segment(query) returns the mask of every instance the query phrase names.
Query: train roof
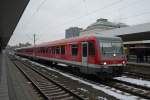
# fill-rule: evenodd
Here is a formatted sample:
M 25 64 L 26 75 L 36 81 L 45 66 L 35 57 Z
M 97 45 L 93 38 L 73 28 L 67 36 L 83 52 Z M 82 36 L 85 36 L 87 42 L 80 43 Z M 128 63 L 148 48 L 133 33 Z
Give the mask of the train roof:
M 84 36 L 76 37 L 65 39 L 58 40 L 47 42 L 46 42 L 36 45 L 36 47 L 43 47 L 54 44 L 55 45 L 56 44 L 60 44 L 61 43 L 62 44 L 76 41 L 76 40 L 80 41 L 85 40 L 91 40 L 89 39 L 93 40 L 92 39 L 94 40 L 95 38 L 104 39 L 109 39 L 107 38 L 111 39 L 115 39 L 120 40 L 122 39 L 119 37 L 112 37 L 101 35 L 96 34 L 93 34 Z M 31 46 L 27 47 L 24 47 L 16 49 L 16 50 L 25 49 L 29 49 L 34 47 L 35 46 Z
M 33 46 L 28 46 L 26 47 L 16 48 L 15 50 L 27 49 L 35 47 Z
M 107 38 L 111 39 L 109 38 L 114 39 L 122 40 L 121 39 L 120 37 L 113 37 L 107 36 L 96 34 L 91 34 L 93 35 L 88 35 L 84 36 L 74 37 L 66 39 L 57 40 L 49 42 L 46 42 L 38 45 L 38 47 L 42 46 L 46 46 L 51 44 L 55 44 L 60 43 L 58 44 L 63 43 L 61 44 L 68 42 L 72 42 L 77 41 L 75 40 L 82 41 L 83 39 L 86 40 L 98 38 L 101 39 L 109 39 Z

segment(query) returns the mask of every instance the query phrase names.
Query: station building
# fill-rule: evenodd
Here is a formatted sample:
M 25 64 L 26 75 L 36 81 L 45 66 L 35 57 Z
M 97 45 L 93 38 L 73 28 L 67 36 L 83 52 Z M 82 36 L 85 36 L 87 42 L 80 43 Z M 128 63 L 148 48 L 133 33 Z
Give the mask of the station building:
M 129 26 L 123 23 L 116 23 L 108 21 L 108 19 L 100 18 L 101 19 L 97 19 L 96 22 L 95 22 L 90 25 L 85 29 L 80 31 L 81 34 L 85 34 L 83 33 L 87 34 L 91 33 L 100 32 L 107 30 L 110 30 L 118 28 L 126 27 Z
M 82 29 L 83 28 L 75 27 L 71 27 L 65 30 L 65 38 L 69 38 L 79 36 L 79 34 Z
M 71 27 L 67 29 L 66 28 L 65 34 L 65 38 L 76 37 L 76 36 L 80 36 L 80 33 L 84 34 L 84 33 L 88 34 L 89 33 L 99 32 L 107 30 L 110 30 L 123 27 L 125 27 L 129 26 L 123 23 L 116 23 L 108 21 L 108 19 L 100 18 L 101 19 L 97 19 L 96 22 L 95 22 L 90 25 L 85 29 L 84 29 L 77 27 Z

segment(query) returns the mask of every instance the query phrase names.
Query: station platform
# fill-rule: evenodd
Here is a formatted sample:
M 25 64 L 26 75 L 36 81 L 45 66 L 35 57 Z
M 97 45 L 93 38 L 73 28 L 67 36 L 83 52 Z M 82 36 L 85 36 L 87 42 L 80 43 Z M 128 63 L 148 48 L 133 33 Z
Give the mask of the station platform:
M 1 54 L 0 55 L 0 100 L 9 100 L 9 96 L 8 89 L 7 80 L 6 67 L 4 56 Z
M 127 64 L 131 65 L 135 65 L 140 66 L 149 67 L 150 69 L 150 63 L 143 63 L 131 62 L 127 62 Z
M 4 53 L 2 54 L 0 54 L 0 100 L 39 100 L 37 95 L 38 95 L 33 89 L 33 88 L 28 81 L 10 60 L 6 54 Z
M 128 62 L 126 68 L 126 70 L 130 72 L 130 71 L 133 72 L 137 72 L 143 74 L 150 75 L 150 64 L 148 63 L 140 63 L 132 62 Z

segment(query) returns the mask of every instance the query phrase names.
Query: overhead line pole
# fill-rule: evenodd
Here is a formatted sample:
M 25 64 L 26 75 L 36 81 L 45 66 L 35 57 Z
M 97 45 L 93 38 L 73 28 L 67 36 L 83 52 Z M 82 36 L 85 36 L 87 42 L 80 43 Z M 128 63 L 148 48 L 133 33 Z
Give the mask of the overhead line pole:
M 35 37 L 36 35 L 34 33 L 34 47 L 35 45 Z
M 35 47 L 36 49 L 35 45 L 36 39 L 35 41 L 36 34 L 33 35 L 34 40 L 34 44 L 33 55 L 36 56 L 35 53 Z

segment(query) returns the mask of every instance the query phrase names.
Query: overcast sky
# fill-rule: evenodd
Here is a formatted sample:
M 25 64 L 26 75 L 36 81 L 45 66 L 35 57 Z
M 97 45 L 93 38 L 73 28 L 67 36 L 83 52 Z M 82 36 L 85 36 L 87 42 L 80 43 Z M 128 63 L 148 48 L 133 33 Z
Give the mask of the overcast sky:
M 15 45 L 15 44 L 28 42 L 33 43 L 33 35 L 35 32 L 37 40 L 36 43 L 46 42 L 55 40 L 60 39 L 65 37 L 65 29 L 69 28 L 70 27 L 77 26 L 82 28 L 86 28 L 89 25 L 93 23 L 99 18 L 106 18 L 110 21 L 115 22 L 121 22 L 125 23 L 129 25 L 133 25 L 145 23 L 150 22 L 150 0 L 30 0 L 30 1 L 19 22 L 9 42 L 9 45 Z

